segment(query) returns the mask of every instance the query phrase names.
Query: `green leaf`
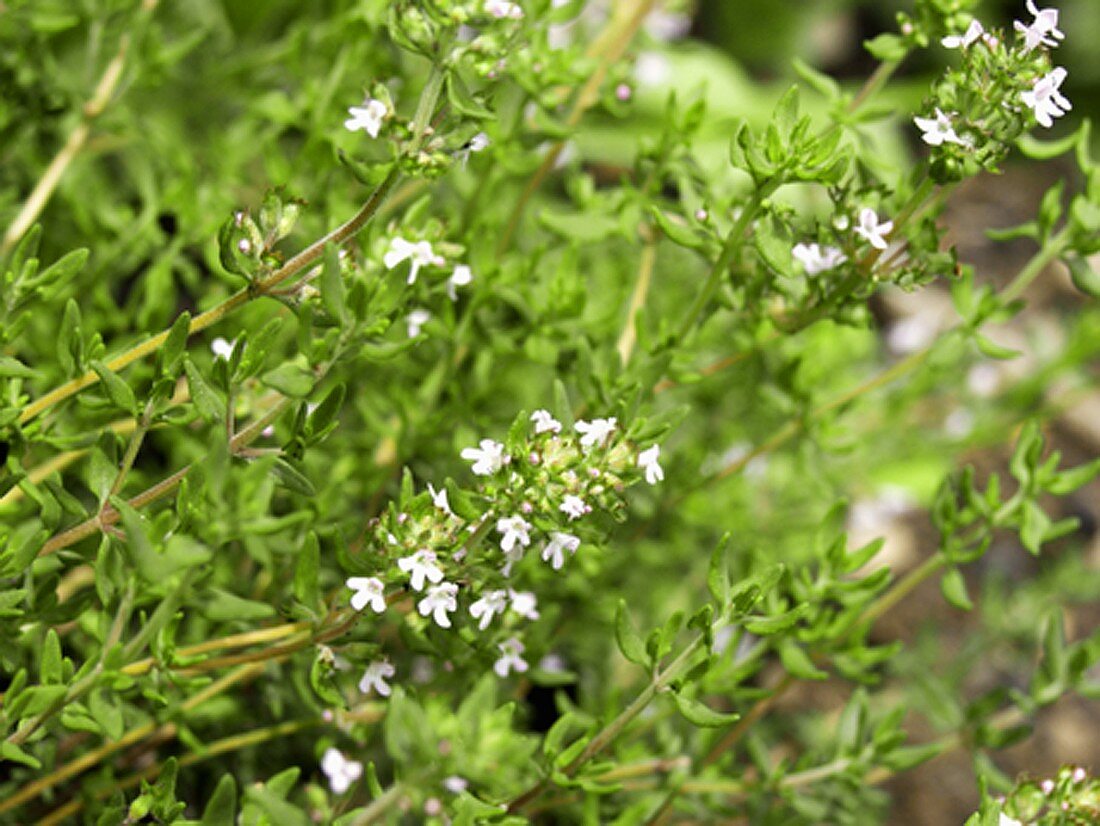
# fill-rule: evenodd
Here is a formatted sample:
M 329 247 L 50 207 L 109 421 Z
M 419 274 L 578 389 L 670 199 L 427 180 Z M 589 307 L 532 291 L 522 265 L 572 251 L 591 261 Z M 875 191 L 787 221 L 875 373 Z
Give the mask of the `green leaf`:
M 705 239 L 700 236 L 690 227 L 667 216 L 660 209 L 650 206 L 649 213 L 664 235 L 677 245 L 691 249 L 703 249 L 706 245 Z
M 245 599 L 234 594 L 217 587 L 211 587 L 205 594 L 204 598 L 199 604 L 199 610 L 202 615 L 213 621 L 245 621 L 265 619 L 275 615 L 275 608 L 268 603 Z
M 41 769 L 42 765 L 40 761 L 32 755 L 25 751 L 19 746 L 6 740 L 0 740 L 0 759 L 9 761 L 19 763 L 37 771 Z
M 308 432 L 312 438 L 319 438 L 329 432 L 330 428 L 335 426 L 336 418 L 343 404 L 346 390 L 345 384 L 341 383 L 336 385 L 328 392 L 309 417 L 308 422 Z
M 797 120 L 799 108 L 799 89 L 797 84 L 792 84 L 784 93 L 778 102 L 773 113 L 773 121 L 784 141 L 789 140 Z
M 0 356 L 0 378 L 34 378 L 35 372 L 29 368 L 17 359 L 10 356 Z
M 8 715 L 17 719 L 24 719 L 41 713 L 52 707 L 66 696 L 69 687 L 62 685 L 42 685 L 31 687 L 20 693 L 17 699 L 19 704 L 12 704 L 7 710 Z
M 282 826 L 313 826 L 312 822 L 306 813 L 263 786 L 248 786 L 244 793 L 246 800 L 254 804 L 272 819 L 272 823 Z
M 188 357 L 184 355 L 184 368 L 187 378 L 191 398 L 201 417 L 206 421 L 212 423 L 222 421 L 226 408 L 226 402 L 221 396 L 206 380 L 198 369 Z
M 44 684 L 58 684 L 62 682 L 62 655 L 59 637 L 55 629 L 50 628 L 47 633 L 39 655 L 40 659 L 39 666 L 40 682 Z
M 621 226 L 617 216 L 603 212 L 583 212 L 565 213 L 542 210 L 539 215 L 539 221 L 544 226 L 568 241 L 580 244 L 589 244 L 604 240 L 613 235 L 620 233 Z
M 620 599 L 616 608 L 615 631 L 616 639 L 619 649 L 627 660 L 643 667 L 650 667 L 651 661 L 641 637 L 633 627 L 627 614 L 625 600 Z
M 39 273 L 33 278 L 21 283 L 20 287 L 25 290 L 53 286 L 55 290 L 82 270 L 86 263 L 89 256 L 89 250 L 81 247 L 66 254 L 49 267 Z
M 1046 490 L 1058 496 L 1063 496 L 1076 490 L 1100 475 L 1100 459 L 1096 459 L 1088 463 L 1059 472 L 1046 486 Z
M 1021 541 L 1025 548 L 1034 555 L 1038 554 L 1051 526 L 1051 522 L 1049 518 L 1039 505 L 1033 500 L 1024 500 L 1022 507 L 1022 519 L 1020 527 L 1020 535 Z
M 318 585 L 318 574 L 320 562 L 319 542 L 315 533 L 310 531 L 298 555 L 295 567 L 294 582 L 294 595 L 301 602 L 307 605 L 317 605 L 320 600 L 320 593 Z
M 309 497 L 316 496 L 316 489 L 312 482 L 287 459 L 283 457 L 277 457 L 271 468 L 271 475 L 280 485 L 291 491 Z
M 1028 133 L 1024 133 L 1017 140 L 1017 146 L 1024 155 L 1035 160 L 1050 160 L 1071 150 L 1082 140 L 1082 127 L 1072 133 L 1061 138 L 1050 140 L 1042 140 Z
M 975 340 L 979 350 L 988 357 L 999 360 L 1010 360 L 1014 359 L 1020 355 L 1020 351 L 1004 346 L 997 344 L 983 335 L 977 333 Z
M 491 119 L 496 117 L 495 113 L 481 104 L 469 91 L 457 72 L 453 70 L 447 73 L 446 88 L 448 99 L 455 110 L 468 117 L 480 120 Z
M 234 776 L 229 773 L 223 774 L 205 808 L 199 826 L 235 826 L 236 822 L 237 796 L 237 785 Z
M 964 577 L 959 569 L 952 567 L 941 578 L 941 590 L 946 600 L 952 605 L 967 612 L 973 608 L 973 604 L 969 597 Z
M 133 392 L 127 383 L 123 380 L 100 360 L 93 360 L 90 366 L 99 377 L 107 395 L 113 404 L 133 415 L 137 414 L 137 402 Z
M 162 367 L 162 372 L 167 373 L 171 372 L 185 351 L 190 330 L 191 314 L 185 311 L 178 316 L 170 329 L 164 344 L 158 352 L 158 362 Z
M 806 605 L 800 605 L 794 609 L 779 615 L 763 617 L 751 617 L 744 620 L 745 629 L 757 635 L 768 635 L 783 632 L 793 627 L 806 611 Z
M 107 691 L 101 689 L 93 692 L 88 699 L 89 710 L 92 716 L 103 728 L 109 737 L 116 740 L 122 737 L 125 730 L 122 710 L 116 698 Z
M 807 680 L 822 680 L 828 678 L 828 673 L 816 667 L 809 656 L 793 639 L 782 637 L 777 642 L 778 653 L 783 666 L 788 673 L 795 678 Z
M 901 61 L 909 51 L 904 39 L 900 36 L 888 33 L 883 33 L 870 40 L 865 41 L 863 45 L 872 56 L 881 61 Z
M 709 728 L 730 725 L 740 719 L 740 715 L 735 713 L 724 713 L 716 712 L 697 700 L 691 699 L 677 692 L 673 692 L 671 696 L 681 715 L 695 726 Z
M 382 183 L 391 170 L 393 164 L 389 161 L 377 163 L 368 163 L 357 159 L 349 155 L 341 149 L 337 149 L 337 155 L 338 159 L 356 179 L 360 183 L 372 189 Z
M 1069 270 L 1072 283 L 1080 292 L 1093 298 L 1100 298 L 1100 274 L 1092 266 L 1089 260 L 1080 256 L 1067 255 L 1062 259 Z
M 324 250 L 324 261 L 321 272 L 320 281 L 320 291 L 323 304 L 328 313 L 335 319 L 343 323 L 347 323 L 349 316 L 346 303 L 346 291 L 337 246 L 329 243 Z
M 292 398 L 303 398 L 309 394 L 313 388 L 315 381 L 315 377 L 311 371 L 295 363 L 288 362 L 264 374 L 261 379 L 264 384 Z
M 731 587 L 729 569 L 728 551 L 731 538 L 731 534 L 727 532 L 720 541 L 711 556 L 707 579 L 708 589 L 720 611 L 725 609 L 729 605 Z

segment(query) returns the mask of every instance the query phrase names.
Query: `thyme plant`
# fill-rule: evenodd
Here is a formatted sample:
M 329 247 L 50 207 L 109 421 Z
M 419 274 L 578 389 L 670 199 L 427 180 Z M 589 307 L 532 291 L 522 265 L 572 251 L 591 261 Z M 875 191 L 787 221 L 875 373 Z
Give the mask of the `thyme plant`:
M 1020 740 L 1068 695 L 1096 698 L 1100 635 L 1065 622 L 1100 591 L 1067 499 L 1100 473 L 1100 461 L 1051 450 L 1052 420 L 1096 389 L 1100 176 L 1087 120 L 1074 117 L 1059 10 L 1026 3 L 1012 29 L 982 24 L 974 0 L 919 0 L 865 47 L 877 64 L 862 84 L 842 83 L 792 56 L 796 85 L 749 83 L 713 50 L 683 40 L 689 6 L 652 0 L 342 0 L 325 4 L 14 0 L 0 5 L 1 222 L 0 469 L 0 823 L 615 823 L 731 822 L 860 824 L 889 821 L 884 782 L 955 751 L 972 758 L 971 824 L 1094 823 L 1100 816 L 1100 785 L 1083 766 L 1039 767 L 1016 778 L 999 767 L 999 750 Z M 1064 170 L 1021 227 L 984 227 L 1031 256 L 1002 282 L 957 254 L 945 209 L 961 185 L 1017 165 Z M 877 307 L 949 290 L 954 320 L 913 346 L 883 347 Z M 1029 289 L 1065 271 L 1075 285 L 1053 342 L 1029 324 Z M 885 561 L 882 514 L 907 512 L 924 526 L 915 558 Z M 921 635 L 887 622 L 920 593 L 936 607 Z M 920 92 L 893 80 L 916 58 L 944 67 Z M 1004 446 L 1004 468 L 968 468 L 965 451 Z M 1009 584 L 1003 573 L 1020 546 L 1043 562 Z M 968 627 L 954 651 L 936 637 Z

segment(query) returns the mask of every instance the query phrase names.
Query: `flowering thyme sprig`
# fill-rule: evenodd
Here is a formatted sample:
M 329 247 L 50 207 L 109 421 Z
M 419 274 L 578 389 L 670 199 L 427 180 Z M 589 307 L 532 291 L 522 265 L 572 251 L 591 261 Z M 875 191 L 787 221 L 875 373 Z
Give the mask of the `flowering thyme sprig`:
M 539 618 L 537 593 L 521 588 L 539 570 L 561 571 L 588 544 L 599 544 L 601 535 L 594 517 L 599 512 L 617 516 L 625 508 L 624 489 L 642 480 L 653 486 L 664 478 L 658 444 L 642 449 L 628 441 L 616 417 L 579 420 L 569 429 L 544 409 L 520 415 L 503 443 L 487 437 L 459 451 L 479 485 L 472 490 L 429 484 L 423 493 L 413 493 L 408 479 L 402 499 L 369 525 L 367 551 L 355 558 L 363 567 L 347 579 L 352 608 L 366 616 L 385 616 L 388 598 L 405 591 L 415 595 L 410 616 L 439 631 L 452 631 L 456 626 L 476 628 L 485 651 L 497 651 L 494 669 L 501 677 L 527 669 L 520 624 Z M 386 660 L 375 660 L 364 674 L 360 688 L 385 696 L 394 667 Z
M 960 50 L 961 66 L 948 70 L 935 85 L 927 106 L 913 118 L 925 142 L 933 148 L 932 175 L 940 183 L 958 180 L 982 168 L 994 171 L 1019 136 L 1036 124 L 1048 128 L 1072 106 L 1060 90 L 1067 72 L 1053 65 L 1048 51 L 1058 46 L 1065 34 L 1058 28 L 1058 10 L 1051 8 L 1039 9 L 1032 0 L 1027 0 L 1027 9 L 1033 17 L 1032 22 L 1014 21 L 1015 36 L 987 31 L 979 20 L 972 20 L 963 34 L 946 36 L 941 42 L 948 48 Z

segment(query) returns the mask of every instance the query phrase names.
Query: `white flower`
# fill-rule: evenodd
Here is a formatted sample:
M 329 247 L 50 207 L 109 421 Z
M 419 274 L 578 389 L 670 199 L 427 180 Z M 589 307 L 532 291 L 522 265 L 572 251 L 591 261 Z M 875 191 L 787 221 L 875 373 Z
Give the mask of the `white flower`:
M 434 506 L 448 515 L 455 516 L 449 505 L 447 489 L 445 487 L 436 490 L 431 483 L 428 483 L 428 491 Z
M 217 337 L 211 342 L 210 346 L 211 350 L 216 358 L 222 358 L 228 360 L 232 355 L 234 348 L 234 343 L 228 341 L 222 337 Z
M 559 507 L 560 511 L 568 516 L 571 521 L 580 518 L 591 511 L 591 507 L 586 504 L 580 497 L 568 493 L 563 499 L 562 503 Z
M 888 247 L 884 236 L 892 231 L 894 225 L 892 221 L 879 222 L 876 212 L 870 208 L 864 208 L 859 215 L 859 225 L 854 228 L 854 232 L 862 237 L 874 247 L 884 251 Z
M 654 445 L 649 448 L 638 455 L 637 462 L 638 466 L 644 470 L 646 482 L 652 485 L 664 479 L 664 474 L 663 470 L 658 463 L 660 453 L 660 449 L 658 445 Z
M 1070 101 L 1058 91 L 1067 76 L 1066 70 L 1061 67 L 1056 67 L 1048 74 L 1038 79 L 1035 83 L 1031 91 L 1026 91 L 1021 94 L 1021 98 L 1026 105 L 1033 109 L 1037 120 L 1042 125 L 1048 128 L 1053 125 L 1053 118 L 1060 117 L 1072 108 Z
M 446 790 L 454 794 L 460 794 L 468 788 L 469 782 L 463 777 L 457 775 L 453 775 L 443 779 L 443 785 Z
M 553 418 L 549 411 L 542 409 L 534 411 L 529 420 L 535 423 L 535 434 L 541 434 L 545 432 L 560 433 L 562 426 L 560 422 Z
M 665 55 L 657 52 L 646 51 L 639 54 L 634 67 L 634 76 L 640 86 L 647 87 L 654 87 L 662 85 L 669 80 L 672 75 L 672 68 L 669 60 Z
M 535 620 L 539 618 L 539 613 L 537 610 L 537 599 L 534 593 L 530 592 L 518 592 L 510 590 L 509 595 L 511 599 L 511 610 L 523 617 L 530 620 Z
M 502 678 L 506 678 L 511 670 L 521 674 L 528 669 L 528 664 L 521 656 L 526 647 L 517 638 L 513 637 L 497 645 L 501 652 L 501 656 L 494 664 L 494 671 Z
M 457 287 L 469 285 L 472 281 L 472 273 L 469 267 L 465 265 L 457 265 L 447 282 L 446 286 L 448 297 L 453 301 L 457 301 Z
M 396 237 L 391 240 L 389 249 L 383 257 L 383 264 L 388 269 L 393 269 L 405 261 L 411 259 L 411 266 L 407 281 L 409 285 L 415 283 L 421 266 L 439 265 L 442 259 L 435 254 L 430 243 L 426 241 L 412 242 L 400 237 Z
M 1022 822 L 1008 816 L 1001 812 L 999 815 L 998 826 L 1023 826 Z
M 581 444 L 582 448 L 589 448 L 595 446 L 603 446 L 616 428 L 617 418 L 612 417 L 605 419 L 595 419 L 590 422 L 583 420 L 577 421 L 574 426 L 577 432 L 582 433 Z
M 478 628 L 483 631 L 486 629 L 495 615 L 503 612 L 507 606 L 507 593 L 503 590 L 494 590 L 485 594 L 471 605 L 469 609 L 471 615 L 479 621 Z
M 1029 27 L 1017 20 L 1013 22 L 1015 30 L 1023 35 L 1025 42 L 1024 47 L 1027 52 L 1041 45 L 1053 48 L 1059 46 L 1058 42 L 1065 37 L 1064 33 L 1057 28 L 1058 24 L 1059 13 L 1057 9 L 1051 8 L 1039 10 L 1035 5 L 1034 0 L 1027 0 L 1027 9 L 1035 18 Z
M 522 8 L 518 4 L 504 0 L 485 0 L 484 7 L 485 12 L 498 19 L 510 18 L 511 19 L 521 19 L 524 17 Z
M 580 544 L 580 538 L 564 532 L 552 532 L 548 544 L 543 548 L 541 556 L 543 561 L 550 561 L 553 569 L 558 570 L 562 567 L 564 560 L 564 552 L 567 551 L 571 554 L 575 554 Z
M 361 611 L 368 605 L 377 613 L 383 613 L 386 608 L 386 602 L 384 594 L 384 585 L 381 580 L 375 577 L 351 577 L 346 580 L 346 586 L 355 591 L 350 601 L 354 610 Z
M 351 116 L 344 124 L 349 131 L 365 130 L 373 139 L 378 136 L 383 120 L 387 113 L 387 106 L 379 100 L 370 99 L 363 106 L 351 107 L 347 110 Z
M 473 461 L 472 472 L 476 475 L 489 476 L 500 470 L 505 463 L 503 444 L 489 439 L 482 439 L 477 449 L 472 447 L 463 449 L 460 455 L 463 459 Z
M 489 136 L 484 132 L 479 132 L 468 141 L 455 153 L 457 158 L 465 165 L 468 162 L 470 154 L 481 152 L 491 144 Z
M 373 690 L 380 696 L 387 697 L 391 694 L 391 688 L 385 680 L 394 676 L 396 668 L 386 660 L 369 663 L 358 685 L 360 691 L 365 694 Z
M 644 26 L 648 34 L 658 41 L 669 41 L 682 39 L 690 31 L 692 20 L 691 16 L 683 13 L 671 13 L 659 8 L 647 15 Z
M 981 38 L 984 33 L 984 28 L 978 20 L 974 18 L 971 22 L 963 35 L 950 35 L 942 38 L 941 42 L 944 47 L 951 48 L 968 47 Z
M 362 763 L 347 759 L 338 749 L 330 748 L 324 753 L 321 764 L 322 772 L 328 777 L 331 790 L 335 794 L 343 794 L 362 774 L 363 768 Z
M 418 592 L 423 589 L 426 579 L 432 583 L 439 583 L 444 577 L 443 571 L 438 567 L 436 554 L 429 549 L 421 549 L 409 556 L 398 559 L 398 567 L 410 576 L 411 587 Z
M 409 338 L 415 338 L 420 335 L 423 326 L 432 318 L 431 313 L 424 309 L 418 308 L 409 313 L 406 318 L 407 332 Z
M 419 612 L 423 617 L 433 613 L 433 618 L 437 625 L 443 628 L 451 628 L 451 623 L 448 613 L 457 610 L 457 602 L 456 597 L 458 585 L 448 582 L 443 582 L 428 589 L 427 595 L 416 605 Z
M 959 137 L 955 131 L 950 117 L 942 112 L 939 108 L 935 108 L 935 118 L 914 117 L 914 122 L 922 132 L 922 140 L 932 146 L 939 146 L 945 143 L 952 143 L 960 145 L 966 145 L 966 141 Z
M 832 246 L 823 247 L 816 243 L 807 244 L 797 243 L 792 250 L 792 256 L 801 263 L 808 276 L 813 276 L 835 268 L 847 260 L 846 256 L 839 248 Z
M 531 524 L 519 516 L 499 518 L 496 527 L 497 532 L 501 534 L 500 547 L 506 554 L 511 555 L 517 543 L 526 548 L 530 543 L 530 534 Z

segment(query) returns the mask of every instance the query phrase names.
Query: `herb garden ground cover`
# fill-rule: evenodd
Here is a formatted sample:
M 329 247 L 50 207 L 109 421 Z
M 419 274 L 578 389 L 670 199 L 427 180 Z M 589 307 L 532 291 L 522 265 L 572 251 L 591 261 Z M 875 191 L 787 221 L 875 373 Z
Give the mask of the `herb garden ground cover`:
M 1100 170 L 1090 118 L 1098 112 L 1100 9 L 1094 2 L 723 3 L 646 0 L 333 0 L 321 3 L 136 0 L 0 1 L 0 255 L 0 824 L 201 824 L 416 823 L 1087 824 L 1100 822 L 1100 459 Z

